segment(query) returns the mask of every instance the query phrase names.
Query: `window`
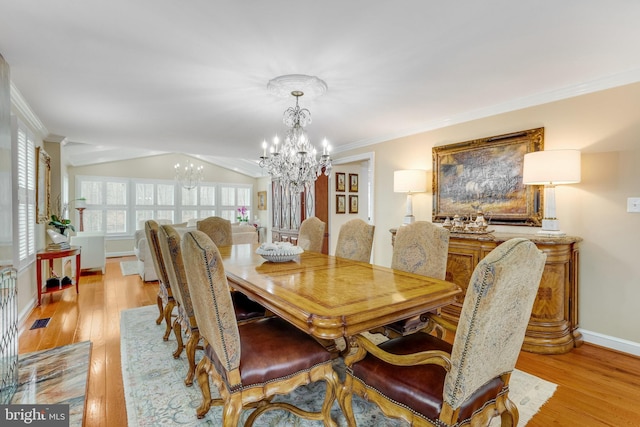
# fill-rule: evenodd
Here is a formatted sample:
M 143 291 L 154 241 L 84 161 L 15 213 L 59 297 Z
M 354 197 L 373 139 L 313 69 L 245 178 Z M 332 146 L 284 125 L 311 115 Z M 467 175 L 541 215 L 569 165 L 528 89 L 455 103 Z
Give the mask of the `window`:
M 14 177 L 17 189 L 16 196 L 15 210 L 16 219 L 14 229 L 15 240 L 14 255 L 15 263 L 18 269 L 22 269 L 35 260 L 35 225 L 36 221 L 35 182 L 35 144 L 33 135 L 20 120 L 15 119 L 14 124 L 14 158 L 15 172 Z
M 203 218 L 219 215 L 235 223 L 238 219 L 238 208 L 245 206 L 250 215 L 252 185 L 203 183 L 191 190 L 184 189 L 173 181 L 101 177 L 93 176 L 76 176 L 76 197 L 85 197 L 87 201 L 87 208 L 84 212 L 84 229 L 94 231 L 105 231 L 107 235 L 131 235 L 135 229 L 141 229 L 144 221 L 151 219 L 166 219 L 173 223 L 187 222 L 191 219 Z

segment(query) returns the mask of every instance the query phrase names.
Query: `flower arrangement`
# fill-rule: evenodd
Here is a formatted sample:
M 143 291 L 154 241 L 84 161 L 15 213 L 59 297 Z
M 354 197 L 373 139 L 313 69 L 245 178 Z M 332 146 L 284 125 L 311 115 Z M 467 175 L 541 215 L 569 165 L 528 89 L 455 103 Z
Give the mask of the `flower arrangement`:
M 65 219 L 66 214 L 68 209 L 68 203 L 62 203 L 60 195 L 58 195 L 54 203 L 51 208 L 52 212 L 50 220 L 48 224 L 50 226 L 52 226 L 59 230 L 59 234 L 67 235 L 69 228 L 71 231 L 75 231 L 74 227 L 71 223 L 71 219 Z
M 240 222 L 248 222 L 248 217 L 247 213 L 248 211 L 246 207 L 244 206 L 241 207 L 237 209 L 238 213 L 237 220 Z

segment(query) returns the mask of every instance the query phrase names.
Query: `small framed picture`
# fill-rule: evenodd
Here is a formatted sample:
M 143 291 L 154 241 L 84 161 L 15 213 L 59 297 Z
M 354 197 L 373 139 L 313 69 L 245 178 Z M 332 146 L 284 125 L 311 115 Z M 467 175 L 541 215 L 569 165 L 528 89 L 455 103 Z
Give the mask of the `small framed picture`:
M 349 174 L 349 191 L 352 192 L 358 192 L 358 174 Z
M 345 183 L 346 178 L 345 173 L 336 172 L 336 191 L 344 192 L 346 188 L 346 181 Z
M 261 191 L 259 192 L 258 193 L 258 210 L 266 210 L 267 208 L 267 192 L 265 191 Z
M 346 213 L 346 196 L 344 195 L 336 195 L 336 214 L 342 214 Z
M 358 213 L 358 196 L 356 195 L 350 195 L 349 198 L 349 213 Z

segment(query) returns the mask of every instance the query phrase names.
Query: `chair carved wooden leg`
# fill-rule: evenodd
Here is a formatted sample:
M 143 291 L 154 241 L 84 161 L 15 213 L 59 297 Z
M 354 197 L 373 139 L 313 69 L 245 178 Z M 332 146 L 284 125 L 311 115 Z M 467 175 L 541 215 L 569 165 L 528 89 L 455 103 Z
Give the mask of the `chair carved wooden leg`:
M 186 345 L 186 351 L 187 359 L 189 367 L 188 372 L 185 379 L 185 386 L 192 386 L 195 373 L 196 366 L 195 361 L 195 354 L 198 347 L 198 343 L 200 340 L 200 335 L 198 329 L 192 329 L 191 334 L 188 341 Z
M 157 297 L 157 303 L 159 311 L 159 316 L 156 320 L 156 324 L 159 325 L 164 317 L 164 310 L 162 296 L 159 294 Z
M 198 419 L 202 419 L 210 409 L 211 405 L 211 395 L 209 381 L 209 371 L 212 367 L 209 358 L 203 357 L 198 364 L 196 368 L 196 378 L 201 391 L 202 401 L 199 407 L 197 408 L 196 413 Z
M 163 335 L 163 339 L 164 341 L 168 341 L 169 336 L 172 330 L 172 324 L 171 317 L 173 309 L 175 305 L 175 301 L 171 298 L 170 298 L 165 307 L 164 312 L 164 317 L 166 325 L 165 334 Z
M 185 347 L 184 346 L 181 328 L 182 328 L 181 322 L 181 318 L 177 317 L 173 323 L 173 331 L 176 338 L 177 343 L 177 347 L 172 356 L 177 359 L 180 355 Z

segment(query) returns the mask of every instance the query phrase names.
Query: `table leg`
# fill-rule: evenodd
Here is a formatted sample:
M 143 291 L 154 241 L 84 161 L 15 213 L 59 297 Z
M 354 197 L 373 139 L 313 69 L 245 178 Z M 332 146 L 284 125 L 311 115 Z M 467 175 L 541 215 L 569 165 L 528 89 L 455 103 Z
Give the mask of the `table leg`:
M 81 270 L 81 254 L 79 251 L 76 256 L 76 268 L 75 275 L 76 273 L 75 279 L 76 293 L 79 293 L 79 285 Z
M 37 258 L 37 288 L 38 298 L 37 305 L 39 306 L 41 305 L 42 283 L 42 260 L 39 258 Z

